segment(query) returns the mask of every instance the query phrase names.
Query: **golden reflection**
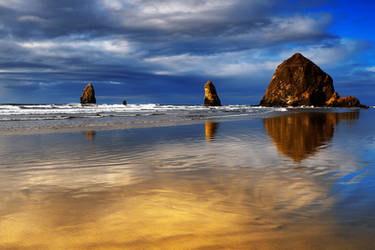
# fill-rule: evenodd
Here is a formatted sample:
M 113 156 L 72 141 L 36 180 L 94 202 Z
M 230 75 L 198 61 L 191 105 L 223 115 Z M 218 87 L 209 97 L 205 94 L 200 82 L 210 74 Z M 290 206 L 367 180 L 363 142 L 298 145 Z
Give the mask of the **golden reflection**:
M 96 134 L 96 131 L 85 131 L 84 134 L 89 140 L 91 143 L 94 139 Z
M 216 134 L 219 126 L 219 123 L 215 122 L 206 122 L 205 125 L 205 137 L 207 142 L 214 140 Z
M 70 155 L 52 155 L 48 160 L 41 158 L 39 163 L 35 161 L 26 161 L 27 168 L 15 165 L 18 171 L 3 170 L 0 178 L 0 249 L 366 249 L 373 238 L 373 234 L 341 224 L 334 210 L 335 195 L 327 195 L 333 183 L 310 174 L 295 176 L 286 169 L 270 167 L 276 161 L 261 151 L 249 156 L 249 148 L 259 148 L 260 141 L 245 140 L 234 148 L 233 143 L 229 141 L 210 147 L 202 143 L 200 135 L 197 141 L 190 143 L 167 143 L 131 152 L 125 158 L 126 149 L 102 155 L 95 149 L 95 156 L 84 154 L 74 157 Z M 330 133 L 322 135 L 314 118 L 302 116 L 288 118 L 293 125 L 283 124 L 285 118 L 265 121 L 267 132 L 287 133 L 278 127 L 283 126 L 285 130 L 303 126 L 312 126 L 321 137 L 330 139 Z M 352 120 L 359 117 L 355 114 L 336 114 L 322 118 L 327 129 L 341 119 Z M 206 125 L 206 129 L 213 137 L 218 125 Z M 253 165 L 254 158 L 260 159 L 260 165 Z M 226 161 L 240 165 L 236 166 L 225 165 Z M 35 169 L 31 171 L 29 162 L 34 162 Z M 233 147 L 240 157 L 232 154 Z
M 348 124 L 359 118 L 359 111 L 355 112 L 335 113 L 316 112 L 312 113 L 306 112 L 291 114 L 283 116 L 268 118 L 264 119 L 264 124 L 266 131 L 275 144 L 279 152 L 289 157 L 298 163 L 317 152 L 321 146 L 325 145 L 333 136 L 334 134 L 335 127 L 340 120 L 346 120 Z
M 2 193 L 0 204 L 0 248 L 55 249 L 234 249 L 309 249 L 312 243 L 324 241 L 324 246 L 330 249 L 339 249 L 344 246 L 348 249 L 348 243 L 357 246 L 355 241 L 345 242 L 345 237 L 335 237 L 334 217 L 327 213 L 322 213 L 322 207 L 331 207 L 333 202 L 332 198 L 326 196 L 327 184 L 318 184 L 307 178 L 298 180 L 277 179 L 242 171 L 235 173 L 232 178 L 226 178 L 225 172 L 215 171 L 208 179 L 191 176 L 184 177 L 166 173 L 155 174 L 154 178 L 146 179 L 141 182 L 128 185 L 105 187 L 101 185 L 83 187 L 74 189 L 52 186 L 38 186 L 9 193 Z

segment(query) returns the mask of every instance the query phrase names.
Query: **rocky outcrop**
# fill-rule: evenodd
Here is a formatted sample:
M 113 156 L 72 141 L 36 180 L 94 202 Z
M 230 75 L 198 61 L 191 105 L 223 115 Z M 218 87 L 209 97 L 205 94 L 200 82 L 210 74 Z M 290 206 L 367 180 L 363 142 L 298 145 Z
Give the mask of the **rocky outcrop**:
M 80 99 L 80 103 L 83 104 L 94 104 L 96 103 L 95 92 L 92 84 L 90 83 L 88 83 L 83 92 Z
M 338 93 L 336 91 L 332 96 L 326 103 L 327 106 L 332 107 L 357 107 L 368 108 L 368 106 L 362 105 L 359 100 L 358 98 L 352 96 L 340 97 Z
M 313 105 L 316 106 L 325 106 L 326 101 L 333 95 L 334 91 L 333 82 L 331 77 L 323 71 L 315 64 L 300 53 L 296 53 L 291 57 L 278 66 L 275 72 L 263 98 L 261 101 L 260 105 L 265 106 L 300 106 L 304 105 L 309 106 Z
M 291 57 L 278 66 L 275 72 L 263 98 L 260 103 L 261 106 L 312 106 L 323 107 L 327 106 L 336 107 L 365 107 L 363 104 L 362 106 L 357 98 L 349 96 L 341 99 L 335 91 L 332 78 L 328 74 L 323 71 L 314 63 L 298 52 Z
M 221 102 L 217 94 L 216 89 L 212 82 L 210 81 L 209 81 L 204 85 L 205 93 L 204 102 L 204 106 L 221 106 Z
M 124 99 L 122 102 L 123 105 L 127 105 L 127 101 Z

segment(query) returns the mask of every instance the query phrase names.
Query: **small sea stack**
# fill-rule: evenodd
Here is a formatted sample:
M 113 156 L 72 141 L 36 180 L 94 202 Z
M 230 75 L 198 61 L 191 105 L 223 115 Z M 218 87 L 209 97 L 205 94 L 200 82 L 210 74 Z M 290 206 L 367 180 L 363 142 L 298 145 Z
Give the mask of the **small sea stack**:
M 359 99 L 349 96 L 342 99 L 335 91 L 332 78 L 315 64 L 310 60 L 298 52 L 278 66 L 268 86 L 265 94 L 260 103 L 261 106 L 280 107 L 293 106 L 340 107 L 367 107 L 360 104 Z
M 127 101 L 124 99 L 122 102 L 123 105 L 127 105 Z
M 221 106 L 221 102 L 217 94 L 216 89 L 212 81 L 207 81 L 204 86 L 205 92 L 204 102 L 204 106 Z
M 368 106 L 361 104 L 358 98 L 352 96 L 340 97 L 338 93 L 336 91 L 326 103 L 328 107 L 354 107 L 369 108 Z
M 88 83 L 83 92 L 80 99 L 80 103 L 83 104 L 95 104 L 96 102 L 95 93 L 93 85 L 90 83 Z

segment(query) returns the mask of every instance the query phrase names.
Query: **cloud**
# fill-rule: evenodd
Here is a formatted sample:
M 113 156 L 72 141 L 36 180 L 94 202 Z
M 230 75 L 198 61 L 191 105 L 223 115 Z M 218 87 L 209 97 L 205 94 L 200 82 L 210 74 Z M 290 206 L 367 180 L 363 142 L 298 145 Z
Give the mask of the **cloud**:
M 280 4 L 275 1 L 211 1 L 207 0 L 173 1 L 109 1 L 105 0 L 87 1 L 58 1 L 34 0 L 29 2 L 17 0 L 17 4 L 0 5 L 1 20 L 8 25 L 4 33 L 21 40 L 33 40 L 54 39 L 64 37 L 70 38 L 75 42 L 79 40 L 104 39 L 118 36 L 130 41 L 149 45 L 145 49 L 152 53 L 181 53 L 185 52 L 194 53 L 202 53 L 211 47 L 215 48 L 205 53 L 216 53 L 222 51 L 248 49 L 266 42 L 267 44 L 294 40 L 307 41 L 329 36 L 326 30 L 331 21 L 328 14 L 310 16 L 300 16 L 297 12 L 287 16 L 277 15 L 273 9 Z
M 318 1 L 313 6 L 303 1 L 293 1 L 292 5 L 289 0 L 235 0 L 231 1 L 217 0 L 189 0 L 183 1 L 161 0 L 85 0 L 79 1 L 13 0 L 0 3 L 0 85 L 22 86 L 22 82 L 44 83 L 44 89 L 50 85 L 80 83 L 87 80 L 95 82 L 125 82 L 135 89 L 140 82 L 159 92 L 163 89 L 170 89 L 175 80 L 185 83 L 200 78 L 199 82 L 211 79 L 224 79 L 233 78 L 243 80 L 236 82 L 237 87 L 244 82 L 250 82 L 252 86 L 266 84 L 270 75 L 279 63 L 297 51 L 301 52 L 323 66 L 335 70 L 336 66 L 345 60 L 345 66 L 360 61 L 358 58 L 347 60 L 355 55 L 359 55 L 368 50 L 369 46 L 366 41 L 341 37 L 330 31 L 334 21 L 334 16 L 326 11 L 319 10 L 319 6 L 328 4 L 332 1 Z M 360 65 L 361 70 L 370 65 Z M 311 12 L 308 8 L 318 8 Z
M 146 62 L 155 64 L 154 68 L 160 67 L 159 71 L 155 71 L 156 74 L 171 75 L 184 75 L 188 74 L 209 75 L 213 75 L 217 77 L 223 77 L 254 74 L 259 71 L 263 72 L 273 70 L 278 64 L 274 61 L 269 61 L 259 60 L 256 55 L 254 56 L 250 56 L 252 51 L 247 51 L 243 52 L 229 52 L 205 56 L 191 55 L 187 54 L 170 56 L 159 56 L 145 59 Z
M 284 49 L 280 54 L 281 58 L 286 58 L 291 55 L 295 51 L 299 51 L 316 63 L 316 64 L 326 66 L 332 65 L 337 66 L 337 64 L 346 65 L 352 62 L 358 55 L 372 47 L 369 41 L 359 39 L 339 38 L 334 39 L 324 40 L 318 43 L 313 44 L 306 46 L 297 45 L 292 48 L 288 49 Z
M 129 44 L 126 40 L 113 38 L 111 39 L 99 39 L 86 41 L 80 40 L 69 40 L 69 39 L 41 41 L 23 41 L 16 44 L 23 48 L 31 49 L 35 52 L 43 53 L 52 53 L 63 49 L 68 50 L 76 50 L 83 51 L 81 50 L 92 51 L 103 51 L 113 53 L 116 55 L 121 54 L 127 53 L 130 51 Z

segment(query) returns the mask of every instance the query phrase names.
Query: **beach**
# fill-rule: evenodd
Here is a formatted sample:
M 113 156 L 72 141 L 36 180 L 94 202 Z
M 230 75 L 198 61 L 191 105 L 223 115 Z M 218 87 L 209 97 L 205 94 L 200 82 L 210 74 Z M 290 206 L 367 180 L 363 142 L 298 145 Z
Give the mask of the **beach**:
M 373 109 L 294 108 L 268 108 L 244 106 L 226 106 L 215 108 L 206 108 L 198 106 L 115 106 L 61 107 L 3 107 L 0 129 L 0 196 L 0 248 L 5 249 L 373 249 L 375 233 L 375 134 Z

